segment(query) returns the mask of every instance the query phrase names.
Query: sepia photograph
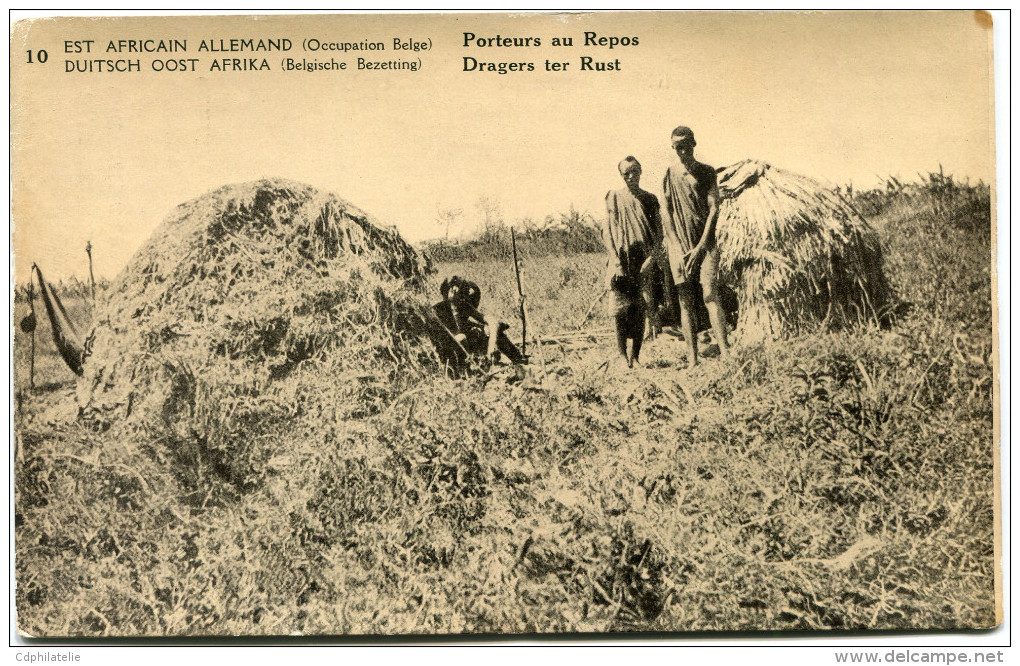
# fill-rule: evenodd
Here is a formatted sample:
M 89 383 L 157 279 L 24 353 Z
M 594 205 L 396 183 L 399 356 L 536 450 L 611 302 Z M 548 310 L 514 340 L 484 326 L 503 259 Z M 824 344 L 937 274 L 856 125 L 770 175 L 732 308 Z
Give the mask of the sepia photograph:
M 992 15 L 982 11 L 679 11 L 71 16 L 21 19 L 10 25 L 13 623 L 23 639 L 467 637 L 585 637 L 936 632 L 994 629 L 1003 622 L 995 115 Z

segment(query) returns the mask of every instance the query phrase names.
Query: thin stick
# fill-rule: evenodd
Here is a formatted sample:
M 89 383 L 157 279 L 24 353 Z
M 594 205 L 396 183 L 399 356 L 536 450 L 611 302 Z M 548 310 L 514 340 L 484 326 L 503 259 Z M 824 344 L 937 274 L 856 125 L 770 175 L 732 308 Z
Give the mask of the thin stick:
M 89 273 L 91 294 L 93 309 L 95 306 L 96 295 L 95 288 L 95 281 L 93 271 L 92 249 L 91 242 L 90 239 L 87 243 L 85 250 L 88 256 L 89 264 Z
M 536 344 L 535 344 L 541 366 L 540 381 L 540 386 L 545 387 L 546 369 L 546 362 L 542 346 L 543 342 L 541 337 L 536 336 L 535 340 Z
M 34 368 L 35 346 L 35 331 L 36 325 L 33 325 L 31 333 L 30 364 L 30 388 L 34 390 Z M 28 295 L 30 311 L 30 315 L 33 319 L 33 324 L 38 324 L 34 316 L 34 271 L 30 276 L 30 282 L 28 290 Z
M 511 232 L 512 248 L 517 289 L 519 297 L 519 303 L 522 327 L 522 345 L 521 349 L 522 355 L 526 358 L 527 327 L 526 320 L 525 297 L 523 292 L 516 241 L 515 231 L 513 227 L 509 228 Z
M 585 339 L 589 338 L 594 339 L 615 335 L 615 331 L 609 327 L 584 330 L 565 330 L 553 333 L 546 334 L 542 336 L 542 344 L 550 344 L 556 341 L 572 339 Z
M 604 289 L 591 304 L 581 321 L 577 324 L 575 328 L 580 329 L 585 324 L 597 305 L 598 305 L 608 292 L 608 289 Z

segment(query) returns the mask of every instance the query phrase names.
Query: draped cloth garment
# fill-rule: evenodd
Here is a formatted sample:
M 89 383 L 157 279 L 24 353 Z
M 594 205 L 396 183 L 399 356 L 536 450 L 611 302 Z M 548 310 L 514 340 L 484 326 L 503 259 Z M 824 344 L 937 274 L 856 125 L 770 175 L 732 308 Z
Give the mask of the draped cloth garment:
M 39 284 L 39 292 L 43 301 L 51 326 L 54 342 L 61 356 L 70 369 L 78 376 L 82 376 L 83 372 L 84 350 L 80 335 L 75 327 L 59 297 L 45 280 L 39 268 L 33 265 Z
M 628 188 L 608 192 L 606 196 L 607 220 L 606 244 L 611 254 L 609 270 L 628 276 L 637 276 L 645 259 L 656 246 L 662 233 L 662 228 L 659 213 L 659 203 L 654 195 L 641 189 L 635 195 Z
M 690 172 L 681 164 L 674 164 L 668 168 L 663 181 L 663 196 L 666 213 L 663 217 L 664 241 L 675 280 L 679 283 L 697 279 L 700 273 L 700 266 L 694 266 L 689 276 L 684 265 L 686 256 L 692 252 L 702 238 L 709 215 L 709 195 L 716 185 L 715 171 L 708 165 L 697 163 Z M 706 251 L 713 251 L 717 245 L 714 234 L 707 242 Z

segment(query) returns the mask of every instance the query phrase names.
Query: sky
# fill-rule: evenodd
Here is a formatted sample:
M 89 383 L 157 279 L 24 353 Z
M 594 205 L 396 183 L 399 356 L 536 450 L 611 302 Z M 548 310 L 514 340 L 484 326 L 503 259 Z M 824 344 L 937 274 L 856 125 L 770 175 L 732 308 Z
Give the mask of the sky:
M 615 164 L 632 154 L 643 163 L 645 188 L 654 191 L 672 157 L 669 132 L 680 123 L 695 129 L 698 159 L 718 167 L 751 157 L 834 184 L 876 187 L 890 174 L 907 181 L 940 167 L 960 178 L 989 182 L 994 178 L 991 30 L 974 12 L 832 12 L 822 13 L 673 13 L 525 15 L 184 17 L 43 19 L 14 25 L 11 42 L 13 223 L 16 281 L 25 280 L 34 261 L 53 279 L 87 276 L 86 241 L 93 242 L 96 276 L 113 278 L 174 206 L 226 184 L 271 177 L 290 178 L 337 194 L 402 232 L 410 242 L 444 235 L 440 212 L 461 209 L 453 234 L 476 230 L 481 217 L 477 205 L 483 197 L 497 203 L 507 223 L 547 217 L 575 207 L 601 218 L 605 191 L 622 186 Z M 267 55 L 272 72 L 210 72 L 214 57 L 256 55 L 197 52 L 199 41 L 234 37 L 291 38 L 292 51 Z M 166 54 L 106 54 L 109 39 L 172 39 L 187 39 L 189 51 L 168 57 L 200 59 L 195 72 L 152 72 L 151 61 Z M 142 71 L 135 73 L 67 73 L 65 60 L 139 57 Z M 305 38 L 327 42 L 383 41 L 386 51 L 335 53 L 301 51 Z M 283 72 L 283 58 L 347 61 L 346 72 Z M 481 37 L 540 37 L 538 48 L 464 46 L 465 32 Z M 532 62 L 535 72 L 464 72 L 464 56 L 487 62 Z M 420 71 L 356 71 L 357 56 L 378 61 L 422 59 Z M 637 46 L 584 46 L 584 33 L 638 39 Z M 432 40 L 429 51 L 393 51 L 393 39 Z M 581 56 L 619 65 L 619 71 L 580 72 Z M 65 54 L 65 41 L 94 39 L 93 54 Z M 567 71 L 545 72 L 545 60 L 569 63 Z M 47 51 L 47 63 L 27 63 L 27 52 Z M 573 47 L 553 47 L 553 37 L 573 37 Z

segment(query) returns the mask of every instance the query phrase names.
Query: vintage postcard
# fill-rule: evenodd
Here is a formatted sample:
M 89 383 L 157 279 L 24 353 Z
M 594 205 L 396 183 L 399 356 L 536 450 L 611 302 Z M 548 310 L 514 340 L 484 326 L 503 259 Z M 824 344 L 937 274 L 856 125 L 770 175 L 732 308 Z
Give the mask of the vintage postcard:
M 16 628 L 25 637 L 396 636 L 979 629 L 1001 623 L 1001 601 L 994 185 L 992 18 L 985 12 L 711 12 L 224 15 L 41 18 L 13 22 L 10 33 L 14 371 L 13 460 Z

